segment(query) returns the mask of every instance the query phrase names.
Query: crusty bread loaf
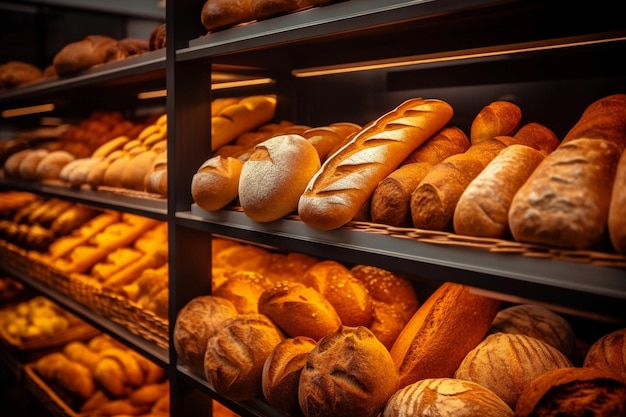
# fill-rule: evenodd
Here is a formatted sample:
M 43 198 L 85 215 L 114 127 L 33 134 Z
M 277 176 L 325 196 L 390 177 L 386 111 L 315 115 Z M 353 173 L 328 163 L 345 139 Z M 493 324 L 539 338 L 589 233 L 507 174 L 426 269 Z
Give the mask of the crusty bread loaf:
M 18 172 L 20 177 L 27 180 L 37 180 L 37 168 L 40 163 L 50 152 L 46 149 L 41 148 L 39 149 L 32 149 L 24 158 L 20 163 Z
M 429 378 L 414 383 L 398 390 L 390 399 L 384 409 L 382 417 L 426 416 L 437 417 L 513 417 L 514 413 L 508 405 L 494 393 L 485 387 L 474 382 L 451 378 Z
M 353 276 L 348 268 L 338 262 L 330 260 L 326 260 L 317 263 L 309 268 L 304 274 L 300 281 L 304 284 L 315 289 L 330 302 L 339 316 L 343 325 L 354 327 L 359 326 L 369 326 L 373 319 L 374 310 L 373 301 L 364 284 Z
M 452 117 L 453 109 L 449 104 L 441 100 L 416 98 L 406 101 L 399 106 L 368 125 L 351 139 L 347 144 L 331 156 L 311 180 L 301 198 L 298 207 L 298 213 L 304 222 L 316 228 L 326 230 L 338 228 L 352 220 L 359 210 L 368 200 L 379 182 L 399 166 L 414 150 L 447 124 Z
M 338 416 L 353 416 L 374 417 L 379 414 L 387 401 L 396 390 L 398 379 L 392 360 L 388 351 L 366 327 L 350 327 L 342 326 L 338 330 L 321 339 L 308 356 L 299 381 L 299 403 L 303 414 L 307 417 Z
M 521 144 L 531 147 L 540 151 L 546 155 L 549 154 L 559 146 L 560 142 L 556 134 L 547 127 L 539 123 L 533 122 L 524 125 L 512 136 Z
M 361 128 L 358 124 L 346 122 L 336 123 L 325 126 L 307 129 L 301 135 L 310 142 L 314 146 L 318 153 L 320 160 L 323 161 L 336 149 L 345 143 L 351 135 L 356 134 Z
M 523 304 L 512 306 L 499 311 L 494 320 L 488 332 L 490 334 L 502 332 L 503 333 L 523 334 L 538 339 L 547 343 L 556 348 L 569 358 L 573 356 L 576 338 L 573 328 L 566 319 L 545 307 L 534 304 Z
M 504 149 L 474 178 L 461 195 L 455 207 L 453 218 L 453 225 L 455 233 L 464 235 L 499 238 L 504 238 L 509 235 L 508 216 L 510 205 L 515 194 L 544 158 L 543 154 L 535 149 L 527 146 L 514 144 Z
M 459 199 L 469 185 L 499 152 L 514 140 L 508 137 L 499 137 L 485 140 L 473 145 L 464 153 L 453 155 L 433 167 L 426 175 L 411 195 L 410 204 L 411 218 L 414 227 L 422 229 L 435 230 L 446 230 L 452 228 L 454 212 Z
M 294 12 L 326 3 L 333 0 L 250 0 L 251 15 L 252 19 L 259 20 L 269 18 L 277 15 Z
M 204 364 L 205 376 L 210 386 L 219 394 L 234 400 L 249 400 L 262 395 L 262 374 L 264 365 L 267 358 L 284 337 L 269 318 L 260 314 L 250 314 L 248 315 L 239 315 L 225 320 L 214 336 L 209 338 L 207 343 Z
M 250 314 L 259 312 L 259 299 L 266 289 L 270 288 L 272 284 L 267 278 L 260 274 L 252 271 L 240 270 L 242 271 L 226 271 L 226 280 L 214 289 L 212 294 L 227 299 L 232 302 L 235 307 L 240 314 Z
M 64 150 L 56 150 L 50 152 L 42 158 L 37 167 L 35 175 L 40 180 L 49 180 L 58 179 L 61 171 L 65 165 L 75 159 L 74 155 Z
M 371 324 L 368 327 L 372 332 L 389 351 L 399 335 L 404 328 L 407 322 L 402 315 L 402 314 L 396 306 L 379 301 L 375 299 L 373 302 L 374 308 L 374 317 Z
M 302 336 L 298 336 L 293 338 L 288 338 L 279 343 L 266 360 L 263 368 L 262 379 L 262 387 L 263 395 L 270 405 L 280 411 L 287 413 L 299 412 L 298 391 L 299 381 L 301 372 L 305 365 L 307 356 L 313 349 L 316 345 L 316 341 L 310 338 Z
M 250 0 L 206 0 L 201 11 L 201 22 L 204 27 L 210 31 L 229 26 L 250 21 L 252 19 L 250 7 Z
M 236 199 L 238 192 L 239 180 L 244 162 L 230 157 L 224 158 L 218 155 L 206 160 L 200 167 L 192 178 L 191 189 L 193 199 L 198 206 L 206 210 L 213 211 L 221 209 Z
M 202 373 L 204 368 L 204 356 L 208 339 L 214 335 L 227 318 L 235 317 L 238 313 L 234 305 L 226 299 L 211 295 L 198 296 L 191 300 L 178 312 L 173 332 L 173 342 L 177 355 L 193 370 Z
M 331 303 L 316 290 L 299 282 L 282 281 L 276 284 L 261 295 L 258 302 L 259 312 L 267 316 L 290 337 L 307 336 L 317 341 L 323 337 L 337 330 L 341 325 L 341 320 Z
M 594 367 L 613 374 L 617 378 L 626 384 L 626 351 L 624 347 L 626 346 L 626 328 L 622 328 L 614 331 L 601 337 L 592 344 L 585 356 L 583 366 L 588 367 Z
M 597 369 L 585 368 L 564 368 L 548 372 L 531 381 L 521 393 L 515 409 L 515 415 L 521 417 L 546 417 L 569 416 L 605 417 L 626 415 L 626 385 L 612 377 L 612 375 Z
M 619 253 L 626 254 L 626 152 L 622 152 L 618 165 L 616 169 L 616 173 L 611 195 L 608 218 L 608 230 L 610 239 L 614 249 Z
M 499 301 L 471 293 L 466 286 L 446 281 L 421 305 L 395 341 L 390 352 L 400 378 L 399 389 L 424 378 L 451 377 L 467 354 L 483 339 L 500 306 Z
M 9 61 L 0 65 L 0 91 L 7 89 L 9 89 L 36 81 L 40 80 L 44 77 L 41 69 L 29 63 L 20 61 Z
M 591 104 L 586 108 L 578 121 L 568 132 L 563 139 L 561 143 L 567 143 L 573 140 L 581 138 L 602 139 L 612 142 L 619 146 L 620 150 L 626 149 L 626 136 L 624 133 L 626 130 L 626 94 L 616 94 L 601 98 Z
M 466 355 L 456 371 L 453 377 L 475 382 L 482 385 L 491 390 L 502 398 L 513 410 L 524 387 L 534 379 L 551 370 L 573 366 L 565 355 L 552 346 L 535 338 L 521 334 L 496 333 L 488 336 Z
M 320 167 L 320 161 L 317 152 L 312 144 L 301 136 L 297 135 L 280 135 L 269 139 L 257 145 L 250 157 L 244 164 L 241 170 L 238 188 L 239 201 L 244 212 L 247 216 L 258 222 L 269 222 L 280 218 L 296 211 L 299 199 L 310 180 Z
M 21 162 L 34 150 L 31 148 L 27 148 L 18 151 L 8 156 L 4 164 L 4 172 L 7 177 L 11 177 L 15 178 L 20 176 L 19 170 Z
M 509 213 L 509 224 L 513 236 L 517 241 L 544 244 L 560 247 L 583 249 L 597 248 L 607 240 L 607 220 L 614 177 L 620 155 L 620 148 L 612 142 L 599 139 L 588 139 L 584 138 L 570 141 L 562 145 L 544 159 L 514 196 Z
M 57 53 L 53 59 L 53 64 L 57 74 L 62 75 L 74 73 L 93 66 L 107 62 L 107 56 L 111 47 L 115 46 L 117 42 L 116 40 L 107 36 L 99 35 L 90 35 L 81 40 L 67 44 Z
M 151 169 L 155 160 L 158 155 L 157 152 L 150 150 L 146 150 L 133 157 L 124 168 L 121 174 L 121 183 L 122 187 L 133 190 L 143 191 L 145 189 L 144 185 L 146 176 Z
M 165 151 L 157 155 L 150 170 L 144 179 L 144 190 L 149 193 L 157 194 L 162 197 L 167 197 L 168 186 L 167 171 L 167 152 Z
M 415 150 L 404 160 L 402 164 L 406 164 L 418 162 L 426 162 L 435 165 L 452 155 L 465 152 L 469 148 L 470 144 L 469 139 L 463 130 L 454 126 L 447 126 L 442 129 Z
M 520 125 L 522 116 L 522 112 L 520 108 L 513 103 L 506 101 L 494 101 L 481 109 L 472 122 L 470 129 L 470 141 L 472 145 L 498 136 L 512 136 Z

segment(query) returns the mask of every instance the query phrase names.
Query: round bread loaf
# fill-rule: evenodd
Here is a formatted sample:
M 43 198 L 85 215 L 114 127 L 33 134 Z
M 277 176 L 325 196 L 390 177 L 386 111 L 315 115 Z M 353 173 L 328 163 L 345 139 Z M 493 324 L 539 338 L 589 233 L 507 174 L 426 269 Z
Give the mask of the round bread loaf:
M 64 150 L 56 150 L 48 153 L 39 163 L 36 170 L 36 177 L 41 180 L 58 179 L 61 171 L 65 165 L 75 159 L 74 155 Z
M 327 260 L 316 263 L 307 270 L 301 280 L 302 283 L 319 291 L 332 305 L 339 316 L 343 325 L 352 327 L 361 326 L 369 326 L 373 320 L 374 312 L 373 301 L 363 283 L 355 278 L 346 267 L 335 261 Z
M 262 374 L 264 365 L 267 358 L 279 343 L 284 339 L 283 335 L 270 319 L 261 314 L 241 314 L 235 317 L 226 319 L 214 336 L 208 339 L 204 361 L 205 376 L 208 382 L 218 394 L 234 400 L 247 400 L 262 396 Z
M 384 409 L 382 417 L 428 416 L 435 417 L 513 417 L 513 411 L 503 400 L 490 390 L 476 383 L 452 378 L 432 378 L 422 380 L 407 386 L 397 391 L 390 399 Z
M 32 148 L 26 148 L 18 151 L 10 155 L 6 160 L 4 164 L 4 170 L 5 174 L 9 177 L 20 177 L 20 166 L 22 162 L 33 150 Z
M 283 281 L 276 284 L 261 295 L 258 304 L 259 313 L 266 315 L 290 337 L 305 336 L 317 340 L 337 330 L 342 325 L 341 320 L 331 303 L 315 289 L 298 282 Z
M 303 336 L 294 337 L 283 340 L 272 352 L 265 362 L 262 375 L 262 387 L 263 395 L 270 405 L 279 410 L 288 413 L 299 411 L 298 392 L 299 378 L 306 361 L 308 355 L 316 345 L 316 341 L 310 338 Z
M 21 162 L 19 166 L 19 175 L 22 179 L 33 180 L 37 179 L 37 169 L 40 163 L 50 152 L 46 149 L 32 149 L 29 153 Z
M 548 344 L 532 337 L 519 334 L 496 333 L 488 336 L 471 351 L 467 354 L 455 373 L 454 377 L 475 382 L 482 385 L 491 390 L 506 402 L 514 410 L 518 399 L 524 387 L 534 379 L 551 370 L 573 366 L 570 361 L 560 351 Z
M 227 299 L 232 302 L 235 307 L 240 314 L 258 313 L 258 303 L 260 297 L 266 289 L 270 288 L 272 284 L 267 278 L 260 274 L 252 271 L 226 271 L 225 276 L 226 280 L 213 290 L 213 295 Z
M 213 211 L 220 210 L 234 200 L 238 194 L 239 181 L 243 165 L 243 162 L 235 158 L 227 157 L 226 159 L 218 155 L 207 159 L 200 167 L 192 179 L 191 188 L 192 196 L 197 205 L 206 210 Z
M 491 334 L 500 332 L 505 333 L 522 334 L 536 338 L 545 342 L 556 348 L 569 358 L 572 358 L 574 351 L 576 336 L 572 327 L 567 320 L 545 307 L 532 304 L 524 304 L 506 308 L 498 312 L 490 328 L 488 333 Z
M 524 389 L 519 398 L 515 411 L 516 417 L 555 417 L 564 416 L 597 417 L 614 417 L 626 415 L 626 384 L 616 379 L 610 374 L 598 369 L 590 368 L 563 368 L 548 372 L 531 381 Z
M 300 407 L 306 417 L 320 417 L 325 416 L 348 417 L 358 416 L 365 417 L 373 417 L 378 415 L 387 401 L 397 389 L 398 378 L 391 358 L 388 351 L 366 327 L 353 327 L 341 326 L 338 330 L 321 339 L 309 355 L 300 376 L 298 393 Z
M 368 327 L 387 349 L 390 350 L 399 335 L 403 329 L 407 322 L 403 317 L 402 314 L 396 306 L 379 301 L 374 300 L 374 318 L 372 322 Z
M 241 205 L 245 213 L 254 220 L 261 222 L 266 222 L 276 220 L 297 210 L 298 201 L 309 181 L 320 168 L 320 159 L 314 146 L 300 135 L 281 135 L 269 139 L 257 145 L 250 157 L 244 164 L 240 175 L 238 192 Z
M 626 384 L 626 328 L 622 328 L 603 336 L 592 344 L 587 353 L 582 366 L 589 367 L 594 367 L 613 374 L 617 378 Z
M 235 307 L 230 301 L 220 297 L 212 296 L 198 296 L 187 303 L 178 313 L 173 332 L 173 342 L 177 355 L 193 370 L 202 373 L 204 368 L 204 358 L 207 342 L 221 327 L 222 322 L 228 318 L 235 317 L 238 313 Z
M 0 90 L 13 88 L 19 86 L 42 79 L 43 75 L 41 69 L 27 62 L 15 61 L 8 61 L 0 66 Z
M 521 109 L 516 105 L 507 101 L 495 101 L 481 109 L 472 122 L 470 129 L 470 143 L 473 144 L 499 136 L 512 136 L 520 125 L 522 116 Z

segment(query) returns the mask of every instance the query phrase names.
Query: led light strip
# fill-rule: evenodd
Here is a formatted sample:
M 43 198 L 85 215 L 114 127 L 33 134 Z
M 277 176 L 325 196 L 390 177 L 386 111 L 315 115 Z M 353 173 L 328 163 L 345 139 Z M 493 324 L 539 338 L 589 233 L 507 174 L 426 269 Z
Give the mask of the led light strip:
M 55 108 L 54 104 L 42 104 L 44 105 L 39 105 L 10 109 L 2 111 L 2 117 L 7 118 L 26 115 L 39 113 L 53 111 Z

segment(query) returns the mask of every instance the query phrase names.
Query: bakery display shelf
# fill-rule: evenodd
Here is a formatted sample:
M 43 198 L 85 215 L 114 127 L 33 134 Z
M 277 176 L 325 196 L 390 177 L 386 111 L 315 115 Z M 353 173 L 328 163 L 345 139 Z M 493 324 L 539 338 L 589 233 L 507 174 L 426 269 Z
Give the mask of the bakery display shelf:
M 494 297 L 513 302 L 531 300 L 552 305 L 558 309 L 611 321 L 626 322 L 623 305 L 626 300 L 626 267 L 622 256 L 605 254 L 605 260 L 615 261 L 612 267 L 590 262 L 589 253 L 585 252 L 585 256 L 554 259 L 543 248 L 503 241 L 498 245 L 487 239 L 466 238 L 448 233 L 413 229 L 388 228 L 381 225 L 354 223 L 336 230 L 324 231 L 313 228 L 298 220 L 295 216 L 268 223 L 255 222 L 238 209 L 209 212 L 193 205 L 190 211 L 177 213 L 176 220 L 181 226 L 199 229 L 216 234 L 293 251 L 302 252 L 322 258 L 332 257 L 347 264 L 363 263 L 438 282 L 453 281 L 469 285 Z
M 75 314 L 96 328 L 104 332 L 109 334 L 153 361 L 160 366 L 167 367 L 169 361 L 168 350 L 129 330 L 126 326 L 115 322 L 102 315 L 96 313 L 91 309 L 66 294 L 53 288 L 21 270 L 21 268 L 16 268 L 3 262 L 0 265 L 0 270 L 19 280 L 28 286 L 34 289 Z
M 43 196 L 61 198 L 98 207 L 131 213 L 155 219 L 161 221 L 165 221 L 167 217 L 167 200 L 147 193 L 129 190 L 111 188 L 95 190 L 85 186 L 79 189 L 70 187 L 59 183 L 50 183 L 33 182 L 4 178 L 0 178 L 0 187 L 9 190 L 17 190 L 30 192 Z
M 165 50 L 156 50 L 141 55 L 129 57 L 124 59 L 93 67 L 71 76 L 56 77 L 16 88 L 0 93 L 0 106 L 14 105 L 30 102 L 40 102 L 46 99 L 58 99 L 60 95 L 79 89 L 79 93 L 85 95 L 96 94 L 117 95 L 118 99 L 131 93 L 135 95 L 141 91 L 161 89 L 165 88 Z

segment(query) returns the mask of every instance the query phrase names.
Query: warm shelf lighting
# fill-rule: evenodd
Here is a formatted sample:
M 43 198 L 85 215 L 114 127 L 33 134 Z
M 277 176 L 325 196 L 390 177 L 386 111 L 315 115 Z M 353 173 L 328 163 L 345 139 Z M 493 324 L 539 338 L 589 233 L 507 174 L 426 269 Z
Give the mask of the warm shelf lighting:
M 148 91 L 139 93 L 137 96 L 140 99 L 148 99 L 166 97 L 168 92 L 164 89 L 162 90 Z
M 255 78 L 257 79 L 238 80 L 240 81 L 223 82 L 212 84 L 212 90 L 232 88 L 249 86 L 269 84 L 273 83 L 275 81 L 271 78 Z
M 603 39 L 583 40 L 566 39 L 501 46 L 497 48 L 479 48 L 466 50 L 406 57 L 384 60 L 367 61 L 343 65 L 313 67 L 293 70 L 292 75 L 296 77 L 311 77 L 391 68 L 461 60 L 492 57 L 565 48 L 577 47 L 612 42 L 625 41 L 626 37 L 616 37 Z
M 5 110 L 2 113 L 2 117 L 7 118 L 26 115 L 46 112 L 53 111 L 55 108 L 54 104 L 44 104 L 42 105 L 31 106 Z

